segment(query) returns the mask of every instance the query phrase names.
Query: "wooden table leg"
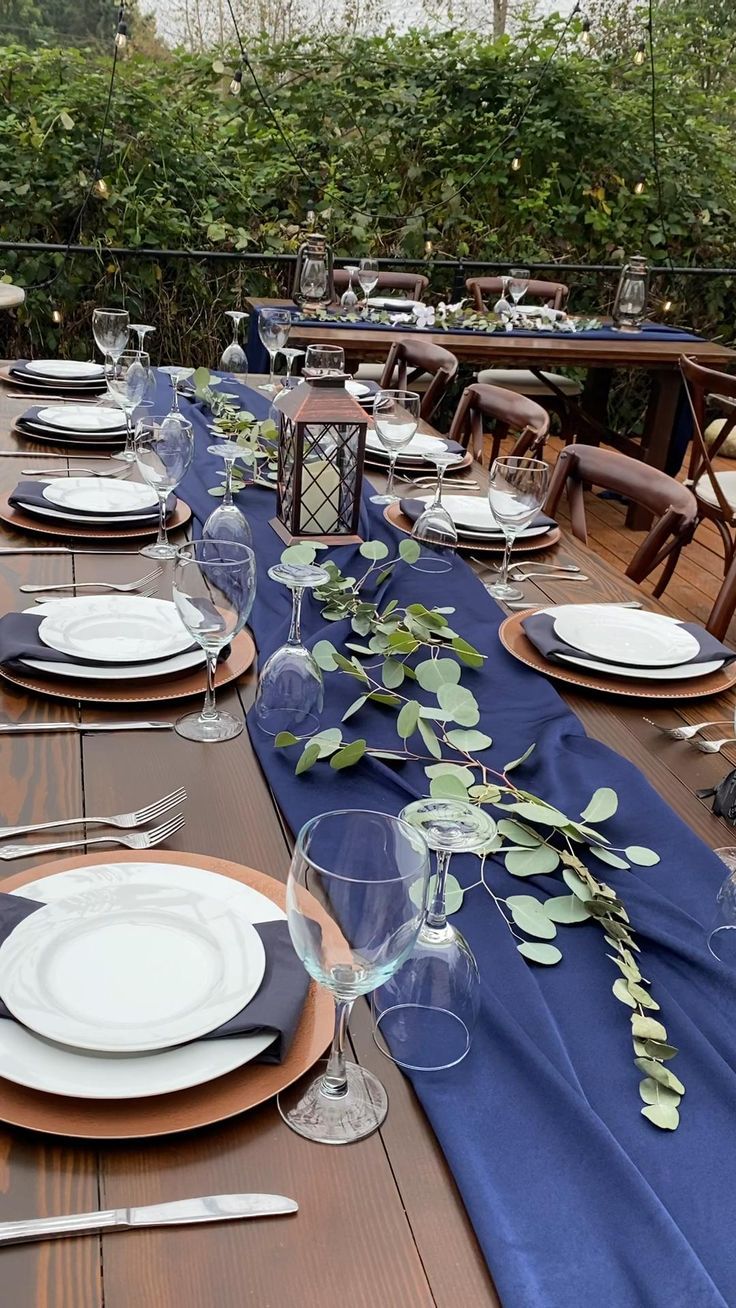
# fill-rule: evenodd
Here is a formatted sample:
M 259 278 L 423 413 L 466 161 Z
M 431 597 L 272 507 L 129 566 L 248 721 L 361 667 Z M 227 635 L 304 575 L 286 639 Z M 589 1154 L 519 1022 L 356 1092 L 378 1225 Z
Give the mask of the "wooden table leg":
M 681 390 L 681 379 L 678 369 L 660 369 L 652 375 L 652 390 L 645 423 L 643 461 L 650 466 L 665 471 Z M 632 530 L 648 530 L 652 522 L 652 513 L 632 503 L 627 514 L 626 525 Z
M 613 378 L 613 370 L 606 368 L 591 368 L 586 375 L 583 392 L 580 399 L 580 408 L 584 415 L 588 415 L 596 422 L 606 427 L 608 426 L 608 412 L 610 391 Z M 592 430 L 584 427 L 577 435 L 577 439 L 580 443 L 591 444 L 597 444 Z

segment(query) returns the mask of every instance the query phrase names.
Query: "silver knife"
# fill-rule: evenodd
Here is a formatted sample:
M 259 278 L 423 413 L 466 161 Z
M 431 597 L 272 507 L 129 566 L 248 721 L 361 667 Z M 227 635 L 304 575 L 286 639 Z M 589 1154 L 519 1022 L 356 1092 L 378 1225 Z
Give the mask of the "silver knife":
M 144 1227 L 201 1223 L 253 1217 L 296 1213 L 299 1205 L 292 1199 L 284 1196 L 268 1194 L 237 1194 L 209 1196 L 142 1207 L 90 1212 L 49 1218 L 40 1218 L 0 1223 L 0 1246 L 102 1230 L 129 1229 Z
M 122 557 L 129 556 L 138 556 L 140 552 L 136 550 L 101 549 L 81 547 L 73 548 L 67 546 L 49 547 L 27 547 L 5 546 L 0 548 L 0 555 L 34 555 L 38 556 L 59 554 L 66 555 L 86 554 L 93 555 L 109 555 Z
M 0 723 L 0 734 L 43 733 L 61 731 L 68 731 L 84 733 L 118 731 L 145 730 L 171 730 L 174 726 L 173 721 L 138 721 L 89 723 L 68 721 L 61 722 Z

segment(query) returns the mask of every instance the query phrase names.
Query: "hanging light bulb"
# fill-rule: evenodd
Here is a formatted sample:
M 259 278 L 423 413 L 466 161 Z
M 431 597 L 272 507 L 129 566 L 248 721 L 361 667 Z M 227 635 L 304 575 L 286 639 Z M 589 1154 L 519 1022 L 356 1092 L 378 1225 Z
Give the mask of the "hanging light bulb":
M 234 73 L 229 87 L 230 93 L 235 96 L 240 95 L 242 87 L 243 70 L 239 67 Z
M 667 297 L 664 301 L 662 305 L 662 310 L 664 313 L 668 313 L 672 310 L 673 304 L 671 299 Z
M 101 199 L 107 199 L 109 196 L 109 188 L 104 178 L 97 176 L 93 184 L 93 191 L 96 196 Z
M 424 251 L 426 256 L 429 257 L 433 252 L 433 243 L 430 231 L 425 231 L 424 236 Z
M 124 20 L 122 18 L 118 24 L 115 39 L 115 45 L 117 49 L 122 52 L 126 48 L 128 39 L 127 32 L 127 26 Z
M 521 151 L 520 147 L 517 147 L 511 161 L 511 169 L 517 173 L 521 168 Z
M 633 61 L 636 66 L 641 66 L 644 64 L 646 57 L 646 41 L 642 38 L 637 44 L 633 57 Z
M 590 49 L 591 43 L 590 31 L 591 27 L 591 20 L 587 17 L 583 17 L 581 24 L 581 28 L 578 39 L 580 48 L 586 51 Z
M 646 186 L 646 181 L 644 176 L 640 175 L 635 182 L 633 189 L 634 195 L 640 196 L 645 192 Z
M 62 314 L 59 308 L 54 308 L 51 314 L 51 318 L 54 324 L 59 325 L 62 321 Z

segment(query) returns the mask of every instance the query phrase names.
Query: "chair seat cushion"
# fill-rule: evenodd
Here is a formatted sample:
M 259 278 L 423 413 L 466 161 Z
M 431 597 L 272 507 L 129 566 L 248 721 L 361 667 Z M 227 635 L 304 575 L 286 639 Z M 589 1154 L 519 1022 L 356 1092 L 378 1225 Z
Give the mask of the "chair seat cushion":
M 477 382 L 485 384 L 489 384 L 528 395 L 553 395 L 554 391 L 539 380 L 531 370 L 493 368 L 480 371 L 477 376 Z M 557 388 L 567 396 L 581 395 L 582 387 L 577 381 L 562 375 L 550 372 L 546 372 Z
M 356 381 L 372 381 L 380 384 L 383 373 L 384 363 L 377 363 L 365 362 L 360 364 L 357 370 L 353 375 Z M 419 391 L 425 391 L 432 379 L 432 375 L 428 373 L 421 373 L 418 377 L 411 379 L 411 387 Z M 396 378 L 394 374 L 394 383 Z
M 736 471 L 717 472 L 716 478 L 731 508 L 736 512 Z M 697 482 L 693 488 L 695 492 L 703 501 L 719 508 L 717 498 L 709 477 L 706 473 Z

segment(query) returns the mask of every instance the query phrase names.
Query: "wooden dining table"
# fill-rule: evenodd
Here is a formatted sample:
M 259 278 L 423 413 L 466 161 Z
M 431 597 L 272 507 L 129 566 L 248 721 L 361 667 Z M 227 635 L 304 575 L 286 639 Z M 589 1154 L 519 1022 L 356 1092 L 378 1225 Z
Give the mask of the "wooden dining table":
M 10 1308 L 277 1308 L 347 1303 L 353 1308 L 481 1308 L 500 1303 L 451 1175 L 409 1083 L 373 1043 L 368 1005 L 360 1000 L 349 1023 L 353 1056 L 383 1079 L 391 1104 L 382 1130 L 360 1143 L 339 1149 L 313 1144 L 289 1132 L 272 1101 L 226 1123 L 157 1141 L 88 1144 L 0 1126 L 0 1221 L 154 1203 L 197 1195 L 251 1191 L 276 1192 L 298 1199 L 298 1215 L 212 1225 L 84 1236 L 2 1249 L 2 1303 Z M 128 811 L 179 785 L 187 788 L 186 824 L 167 848 L 236 861 L 284 880 L 292 841 L 257 763 L 247 732 L 234 741 L 212 746 L 184 742 L 171 731 L 151 734 L 0 736 L 2 824 Z M 730 765 L 725 757 L 703 755 L 658 733 L 645 719 L 671 723 L 733 716 L 735 695 L 668 705 L 595 695 L 559 687 L 589 733 L 631 760 L 704 841 L 713 847 L 734 843 L 734 832 L 696 797 L 696 790 L 719 780 Z M 27 598 L 18 592 L 19 583 L 134 579 L 149 567 L 137 556 L 103 557 L 0 555 L 1 612 L 16 610 Z M 522 587 L 530 602 L 607 601 L 636 597 L 638 590 L 582 545 L 566 536 L 557 549 L 533 556 L 535 563 L 569 561 L 583 568 L 589 582 L 538 581 Z M 69 718 L 71 703 L 25 693 L 0 679 L 0 718 L 14 722 L 54 722 Z M 10 436 L 11 422 L 27 405 L 1 394 L 0 451 L 42 449 Z M 243 714 L 253 698 L 256 668 L 221 696 L 229 710 Z M 33 461 L 0 457 L 0 490 L 9 491 Z M 44 539 L 2 530 L 0 545 L 44 545 Z M 121 711 L 79 707 L 79 720 L 119 720 Z M 144 717 L 175 718 L 176 708 L 146 705 Z M 34 864 L 29 842 L 29 858 L 2 865 L 7 875 Z M 157 593 L 169 596 L 172 577 L 165 571 Z

